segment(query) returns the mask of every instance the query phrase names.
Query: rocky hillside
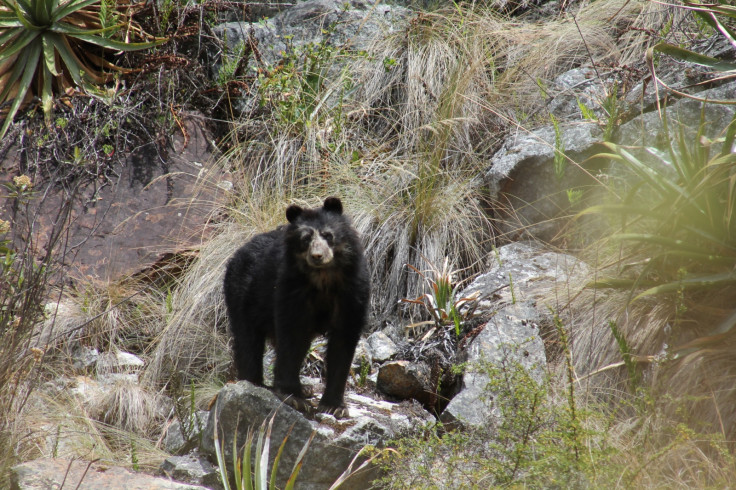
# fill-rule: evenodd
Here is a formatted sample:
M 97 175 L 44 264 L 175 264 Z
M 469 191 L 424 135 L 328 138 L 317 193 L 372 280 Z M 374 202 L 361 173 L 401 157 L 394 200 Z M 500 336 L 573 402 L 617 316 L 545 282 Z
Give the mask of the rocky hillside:
M 264 4 L 204 2 L 195 6 L 173 0 L 137 8 L 132 21 L 167 43 L 107 59 L 123 69 L 105 85 L 68 88 L 53 99 L 53 115 L 44 117 L 38 98 L 28 96 L 0 144 L 0 257 L 0 410 L 0 486 L 22 489 L 58 486 L 142 488 L 221 488 L 235 485 L 245 445 L 257 486 L 273 473 L 279 489 L 296 475 L 296 488 L 326 488 L 345 480 L 348 488 L 487 487 L 511 485 L 583 487 L 720 487 L 733 482 L 732 345 L 736 196 L 733 192 L 736 46 L 733 8 L 725 3 L 693 10 L 641 0 L 460 4 L 339 2 L 327 0 Z M 339 196 L 364 242 L 372 279 L 371 319 L 358 347 L 348 385 L 349 419 L 301 413 L 282 403 L 270 390 L 234 380 L 222 291 L 225 262 L 250 237 L 284 223 L 288 204 L 316 205 L 330 195 Z M 304 382 L 323 391 L 326 341 L 316 340 L 301 373 Z M 271 383 L 273 351 L 264 360 L 267 385 Z

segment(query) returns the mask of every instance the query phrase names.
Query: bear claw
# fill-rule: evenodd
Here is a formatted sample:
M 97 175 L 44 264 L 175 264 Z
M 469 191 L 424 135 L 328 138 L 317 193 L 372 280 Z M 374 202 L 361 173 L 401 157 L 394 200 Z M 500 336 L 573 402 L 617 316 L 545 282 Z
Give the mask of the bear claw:
M 316 409 L 318 413 L 323 413 L 333 415 L 337 419 L 342 419 L 349 418 L 349 412 L 346 406 L 342 406 L 334 407 L 320 404 Z
M 312 413 L 314 410 L 314 405 L 304 398 L 300 397 L 290 394 L 279 392 L 275 392 L 278 398 L 279 398 L 287 405 L 301 412 L 308 414 Z

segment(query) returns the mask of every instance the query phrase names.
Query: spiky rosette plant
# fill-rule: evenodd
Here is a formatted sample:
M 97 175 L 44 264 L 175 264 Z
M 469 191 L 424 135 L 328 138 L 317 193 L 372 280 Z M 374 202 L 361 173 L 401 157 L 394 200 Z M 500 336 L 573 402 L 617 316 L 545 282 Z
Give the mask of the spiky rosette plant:
M 34 96 L 41 98 L 45 115 L 50 117 L 53 95 L 90 83 L 99 84 L 110 80 L 112 70 L 121 70 L 104 58 L 106 50 L 129 51 L 149 48 L 161 42 L 127 42 L 134 37 L 146 38 L 145 33 L 131 20 L 131 13 L 137 7 L 125 1 L 87 0 L 0 0 L 0 105 L 12 101 L 0 130 L 0 138 L 5 135 L 18 110 Z M 121 31 L 126 34 L 115 39 Z

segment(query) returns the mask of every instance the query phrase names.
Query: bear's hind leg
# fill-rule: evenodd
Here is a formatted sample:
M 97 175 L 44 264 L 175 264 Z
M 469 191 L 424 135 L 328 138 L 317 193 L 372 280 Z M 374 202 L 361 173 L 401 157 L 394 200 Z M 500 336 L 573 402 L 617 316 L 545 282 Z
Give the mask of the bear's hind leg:
M 238 334 L 233 336 L 233 354 L 237 372 L 237 378 L 241 380 L 246 380 L 259 386 L 263 386 L 263 359 L 265 347 L 265 335 L 255 329 L 245 327 Z

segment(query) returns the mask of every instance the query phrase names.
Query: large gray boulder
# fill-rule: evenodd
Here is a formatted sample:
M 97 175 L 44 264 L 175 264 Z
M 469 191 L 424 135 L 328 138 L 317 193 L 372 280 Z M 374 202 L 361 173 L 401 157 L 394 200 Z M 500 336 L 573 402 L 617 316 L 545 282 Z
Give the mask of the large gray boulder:
M 540 316 L 534 308 L 524 304 L 515 304 L 504 307 L 489 321 L 478 335 L 471 343 L 466 354 L 467 366 L 463 379 L 461 391 L 452 399 L 441 415 L 441 421 L 451 427 L 460 427 L 468 429 L 484 427 L 498 422 L 500 415 L 494 406 L 493 400 L 498 396 L 489 386 L 490 380 L 487 367 L 492 366 L 499 369 L 524 369 L 535 382 L 543 384 L 546 371 L 546 362 L 544 346 L 539 331 Z
M 256 46 L 259 64 L 273 65 L 290 49 L 312 43 L 320 43 L 328 35 L 330 45 L 357 51 L 368 49 L 376 36 L 380 34 L 387 34 L 396 30 L 402 20 L 408 17 L 410 11 L 403 7 L 353 0 L 310 0 L 303 2 L 299 2 L 268 19 L 257 22 L 229 22 L 218 25 L 212 30 L 221 43 L 226 54 L 238 53 L 242 46 Z M 221 66 L 222 52 L 213 53 L 215 71 Z M 256 60 L 256 56 L 250 56 L 251 67 Z
M 470 428 L 497 424 L 500 416 L 493 403 L 497 393 L 490 387 L 489 366 L 498 369 L 523 369 L 535 383 L 544 383 L 547 369 L 547 354 L 543 339 L 555 335 L 553 317 L 558 300 L 564 304 L 589 274 L 588 265 L 571 256 L 549 251 L 536 245 L 518 242 L 501 247 L 489 259 L 489 272 L 479 276 L 460 294 L 464 297 L 478 293 L 479 303 L 476 311 L 478 315 L 491 317 L 471 343 L 465 353 L 466 368 L 459 393 L 452 399 L 441 415 L 441 420 L 452 427 Z
M 732 105 L 709 103 L 703 103 L 702 100 L 713 101 L 733 101 L 736 97 L 736 82 L 731 82 L 695 94 L 699 100 L 691 98 L 684 98 L 663 106 L 670 128 L 670 137 L 675 136 L 679 131 L 678 123 L 688 129 L 691 137 L 699 128 L 701 121 L 701 113 L 705 124 L 705 135 L 711 138 L 716 137 L 731 121 L 736 111 L 736 107 Z M 665 130 L 659 112 L 655 110 L 637 117 L 622 125 L 617 132 L 616 142 L 623 145 L 629 145 L 661 147 L 666 137 Z
M 433 420 L 430 414 L 417 405 L 408 403 L 396 404 L 376 400 L 352 393 L 346 394 L 346 403 L 350 412 L 350 418 L 340 420 L 328 415 L 318 414 L 315 420 L 309 420 L 303 414 L 284 404 L 268 389 L 255 386 L 245 380 L 224 387 L 219 393 L 204 432 L 200 450 L 214 462 L 216 456 L 214 438 L 216 420 L 219 440 L 222 445 L 225 461 L 228 465 L 232 464 L 233 437 L 237 437 L 238 445 L 242 446 L 250 428 L 258 429 L 264 421 L 273 420 L 271 437 L 269 470 L 280 445 L 288 435 L 277 473 L 277 486 L 283 487 L 292 469 L 298 454 L 314 432 L 314 436 L 295 484 L 301 489 L 326 489 L 343 473 L 357 453 L 366 445 L 381 446 L 388 440 L 417 431 Z M 376 470 L 369 467 L 351 477 L 348 482 L 350 488 L 367 488 L 376 476 Z
M 531 237 L 552 240 L 564 222 L 560 219 L 570 214 L 573 207 L 567 191 L 582 190 L 594 183 L 589 173 L 592 169 L 582 169 L 577 165 L 598 152 L 598 143 L 602 142 L 602 131 L 596 123 L 586 121 L 582 122 L 559 124 L 561 146 L 557 147 L 564 150 L 567 164 L 563 174 L 559 179 L 555 173 L 554 158 L 556 153 L 556 133 L 554 126 L 546 126 L 533 131 L 520 131 L 508 137 L 500 150 L 495 153 L 485 174 L 484 178 L 491 200 L 497 202 L 496 217 L 500 230 L 510 240 Z

